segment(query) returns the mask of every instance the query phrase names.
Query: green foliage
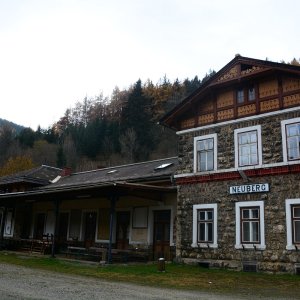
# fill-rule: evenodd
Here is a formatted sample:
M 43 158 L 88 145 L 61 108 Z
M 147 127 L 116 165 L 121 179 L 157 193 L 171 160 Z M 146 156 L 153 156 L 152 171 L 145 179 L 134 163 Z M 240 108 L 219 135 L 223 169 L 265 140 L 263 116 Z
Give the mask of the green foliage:
M 135 149 L 132 156 L 133 161 L 148 159 L 149 153 L 153 148 L 153 135 L 151 131 L 151 127 L 153 123 L 151 121 L 150 100 L 143 92 L 141 80 L 138 80 L 134 86 L 130 94 L 129 93 L 127 104 L 123 107 L 121 121 L 121 130 L 122 134 L 130 134 L 132 138 L 135 134 L 134 141 L 130 142 L 135 144 Z
M 8 160 L 0 170 L 0 176 L 3 176 L 13 174 L 22 171 L 30 169 L 34 167 L 34 165 L 30 157 L 26 156 L 16 156 L 18 157 L 8 159 Z
M 77 102 L 73 108 L 69 108 L 56 124 L 46 129 L 38 127 L 36 132 L 29 128 L 23 128 L 19 133 L 7 126 L 0 129 L 0 166 L 10 157 L 14 158 L 21 155 L 29 155 L 35 164 L 55 164 L 60 167 L 67 165 L 71 166 L 75 171 L 78 166 L 83 171 L 95 165 L 108 166 L 115 164 L 134 162 L 150 159 L 154 159 L 176 155 L 177 143 L 177 138 L 175 133 L 159 126 L 157 122 L 164 114 L 182 101 L 187 95 L 191 93 L 201 85 L 201 80 L 196 76 L 191 80 L 187 78 L 181 82 L 178 78 L 172 83 L 166 75 L 155 84 L 150 79 L 144 83 L 140 80 L 127 89 L 121 90 L 116 86 L 110 98 L 100 95 L 90 98 L 86 97 L 81 101 Z M 209 79 L 214 72 L 210 71 L 203 80 Z
M 0 155 L 5 156 L 7 153 L 8 149 L 12 144 L 15 134 L 13 127 L 10 127 L 12 126 L 8 124 L 4 124 L 0 126 Z
M 0 263 L 8 263 L 38 269 L 73 275 L 86 276 L 90 278 L 102 278 L 106 280 L 112 280 L 116 282 L 128 282 L 145 285 L 159 287 L 165 287 L 182 290 L 190 290 L 213 293 L 229 298 L 236 299 L 249 299 L 250 294 L 252 299 L 298 299 L 300 291 L 299 276 L 256 273 L 247 273 L 227 270 L 209 269 L 189 265 L 170 263 L 166 263 L 166 272 L 158 272 L 156 261 L 152 264 L 115 264 L 102 266 L 96 265 L 86 264 L 82 262 L 66 261 L 62 259 L 45 258 L 28 256 L 24 260 L 24 253 L 20 256 L 2 251 L 0 254 Z
M 35 132 L 30 128 L 25 128 L 19 133 L 18 138 L 19 141 L 21 145 L 25 146 L 30 147 L 32 148 L 35 140 Z
M 4 125 L 11 127 L 15 133 L 16 131 L 17 135 L 20 131 L 24 129 L 24 127 L 22 126 L 7 120 L 0 118 L 0 127 L 2 127 Z

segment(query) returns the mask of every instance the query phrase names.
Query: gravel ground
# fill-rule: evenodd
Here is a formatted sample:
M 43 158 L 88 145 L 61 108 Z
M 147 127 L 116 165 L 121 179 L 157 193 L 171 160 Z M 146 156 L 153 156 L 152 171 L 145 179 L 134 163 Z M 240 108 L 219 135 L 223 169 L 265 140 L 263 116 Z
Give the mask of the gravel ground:
M 66 275 L 46 271 L 38 270 L 12 265 L 0 263 L 0 300 L 13 299 L 57 299 L 61 300 L 70 299 L 120 299 L 124 300 L 129 299 L 141 299 L 145 300 L 150 299 L 205 299 L 209 300 L 232 299 L 242 299 L 240 298 L 228 297 L 195 291 L 181 291 L 170 289 L 156 288 L 137 285 L 113 282 L 97 279 L 78 276 Z

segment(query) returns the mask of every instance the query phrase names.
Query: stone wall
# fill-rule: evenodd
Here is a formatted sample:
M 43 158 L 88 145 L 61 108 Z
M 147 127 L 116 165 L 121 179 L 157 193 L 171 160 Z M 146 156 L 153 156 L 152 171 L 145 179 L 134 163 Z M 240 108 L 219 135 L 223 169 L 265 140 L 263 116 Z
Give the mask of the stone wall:
M 193 259 L 210 261 L 212 265 L 222 267 L 241 268 L 243 260 L 252 261 L 257 261 L 259 269 L 265 271 L 285 271 L 292 272 L 294 268 L 294 263 L 300 263 L 300 252 L 293 250 L 286 250 L 286 229 L 285 206 L 285 199 L 292 198 L 300 198 L 300 174 L 292 174 L 288 175 L 284 175 L 261 177 L 251 181 L 251 183 L 270 183 L 271 192 L 264 194 L 229 195 L 228 191 L 230 185 L 240 185 L 245 183 L 241 180 L 233 181 L 222 181 L 196 184 L 184 185 L 180 186 L 178 192 L 178 213 L 177 220 L 178 224 L 177 239 L 177 256 L 186 259 Z M 235 249 L 235 232 L 236 228 L 235 211 L 235 202 L 244 201 L 256 201 L 263 200 L 264 204 L 265 230 L 266 250 L 243 250 Z M 192 237 L 193 221 L 192 216 L 194 204 L 209 204 L 212 203 L 217 203 L 218 207 L 218 249 L 192 248 Z
M 178 190 L 177 241 L 176 248 L 177 257 L 185 261 L 192 262 L 207 261 L 213 266 L 241 269 L 243 261 L 256 261 L 259 271 L 282 272 L 288 272 L 293 273 L 295 263 L 300 263 L 300 250 L 287 250 L 285 199 L 300 198 L 300 173 L 268 176 L 252 177 L 249 183 L 270 183 L 270 192 L 264 194 L 260 193 L 253 194 L 229 195 L 229 186 L 246 184 L 242 178 L 238 180 L 225 180 L 179 185 Z M 234 168 L 234 129 L 261 125 L 262 139 L 263 164 L 279 163 L 283 161 L 282 148 L 281 121 L 293 118 L 300 117 L 300 112 L 291 112 L 270 117 L 230 124 L 180 135 L 179 146 L 179 152 L 180 166 L 177 174 L 193 173 L 193 139 L 197 136 L 218 133 L 218 170 Z M 245 250 L 235 249 L 236 237 L 235 203 L 243 201 L 257 201 L 261 199 L 264 203 L 265 230 L 266 250 Z M 218 203 L 218 248 L 192 248 L 193 214 L 193 204 L 209 204 Z
M 218 169 L 224 169 L 234 168 L 235 157 L 234 156 L 234 130 L 240 128 L 244 128 L 252 126 L 261 125 L 262 139 L 263 164 L 266 164 L 282 162 L 282 148 L 281 125 L 281 121 L 283 120 L 300 117 L 300 111 L 296 111 L 265 118 L 254 119 L 246 121 L 243 121 L 231 124 L 217 126 L 209 129 L 199 130 L 179 136 L 179 167 L 176 174 L 184 174 L 193 172 L 194 151 L 194 137 L 202 136 L 210 134 L 217 133 L 218 145 L 218 157 L 217 161 L 218 165 Z

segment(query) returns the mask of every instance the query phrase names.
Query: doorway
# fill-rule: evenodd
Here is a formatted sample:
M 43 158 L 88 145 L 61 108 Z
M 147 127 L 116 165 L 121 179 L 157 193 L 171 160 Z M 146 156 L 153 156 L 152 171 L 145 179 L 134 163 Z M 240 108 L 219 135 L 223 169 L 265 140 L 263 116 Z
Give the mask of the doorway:
M 67 239 L 68 229 L 69 217 L 69 213 L 67 212 L 62 212 L 59 214 L 58 225 L 58 230 L 57 235 L 58 233 L 58 241 L 61 243 L 65 242 Z
M 29 238 L 32 224 L 32 207 L 31 205 L 27 205 L 22 208 L 21 213 L 19 211 L 18 217 L 20 221 L 21 226 L 20 233 L 20 237 L 23 239 L 27 239 Z M 43 226 L 42 224 L 41 226 Z
M 171 259 L 170 258 L 170 225 L 171 211 L 169 210 L 162 210 L 158 211 L 154 211 L 154 215 L 153 244 L 153 257 L 155 261 L 159 258 L 164 258 L 167 260 Z
M 85 222 L 84 239 L 84 243 L 86 248 L 90 248 L 88 247 L 94 246 L 95 242 L 96 230 L 97 217 L 97 213 L 95 212 L 86 212 L 85 215 Z
M 45 226 L 46 214 L 44 213 L 37 213 L 35 217 L 34 237 L 36 239 L 42 239 L 43 237 Z
M 130 212 L 128 211 L 120 211 L 122 212 L 117 212 L 116 240 L 116 245 L 117 249 L 128 249 L 129 245 L 129 238 L 130 218 Z

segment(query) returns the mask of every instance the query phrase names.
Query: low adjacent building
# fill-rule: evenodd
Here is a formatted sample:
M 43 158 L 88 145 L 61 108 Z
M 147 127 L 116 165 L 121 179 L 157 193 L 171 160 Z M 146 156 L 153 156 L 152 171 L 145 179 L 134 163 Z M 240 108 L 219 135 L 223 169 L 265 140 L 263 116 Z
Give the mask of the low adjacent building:
M 92 248 L 105 248 L 109 250 L 108 257 L 109 261 L 113 258 L 112 253 L 122 252 L 128 254 L 132 250 L 142 249 L 149 260 L 161 257 L 172 259 L 175 253 L 175 246 L 176 188 L 173 178 L 174 173 L 177 167 L 177 157 L 175 157 L 78 173 L 72 173 L 70 169 L 60 170 L 44 166 L 41 168 L 32 170 L 0 179 L 0 186 L 3 192 L 0 196 L 1 236 L 2 243 L 9 247 L 20 247 L 33 241 L 51 240 L 56 245 L 51 247 L 53 254 L 71 247 L 88 249 Z M 27 185 L 27 189 L 17 190 L 22 181 L 29 181 L 29 176 L 32 184 L 38 181 L 40 185 Z M 44 177 L 45 181 L 39 181 L 41 170 L 49 175 Z M 4 188 L 10 186 L 10 189 Z

